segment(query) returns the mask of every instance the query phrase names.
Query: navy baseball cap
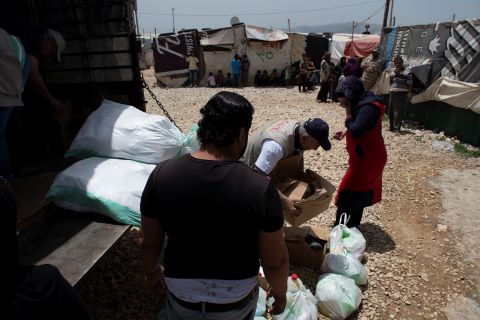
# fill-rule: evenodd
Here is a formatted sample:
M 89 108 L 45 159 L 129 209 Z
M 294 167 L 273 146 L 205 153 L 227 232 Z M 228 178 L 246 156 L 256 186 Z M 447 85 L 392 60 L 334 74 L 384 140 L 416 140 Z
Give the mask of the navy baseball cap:
M 307 133 L 318 141 L 322 148 L 327 151 L 331 149 L 331 144 L 329 140 L 329 127 L 326 122 L 319 118 L 311 118 L 305 122 L 304 127 Z

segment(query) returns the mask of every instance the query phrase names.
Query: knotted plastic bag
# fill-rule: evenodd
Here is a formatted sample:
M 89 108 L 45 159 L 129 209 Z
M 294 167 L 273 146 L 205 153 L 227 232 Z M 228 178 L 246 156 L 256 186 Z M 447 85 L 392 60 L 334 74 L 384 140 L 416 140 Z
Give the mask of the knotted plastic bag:
M 336 226 L 331 230 L 330 235 L 330 252 L 337 253 L 342 253 L 344 249 L 351 253 L 360 261 L 362 260 L 365 251 L 366 245 L 366 240 L 360 231 L 356 228 L 349 228 L 345 225 L 346 221 L 346 215 L 347 214 L 343 213 L 340 219 L 340 224 Z
M 345 250 L 341 253 L 331 253 L 327 254 L 322 264 L 321 269 L 322 273 L 333 273 L 342 275 L 355 281 L 355 284 L 360 285 L 366 285 L 368 280 L 368 276 L 365 268 L 354 255 L 350 253 Z
M 359 306 L 361 302 L 362 296 L 361 290 L 356 286 L 353 280 L 341 275 L 328 273 L 330 274 L 325 274 L 320 277 L 316 287 L 316 295 L 318 311 L 323 315 L 334 320 L 343 320 L 353 313 Z

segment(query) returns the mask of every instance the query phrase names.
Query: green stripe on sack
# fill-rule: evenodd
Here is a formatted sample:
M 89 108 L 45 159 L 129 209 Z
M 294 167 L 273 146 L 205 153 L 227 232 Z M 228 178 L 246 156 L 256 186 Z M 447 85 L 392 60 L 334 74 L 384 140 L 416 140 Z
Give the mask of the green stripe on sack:
M 68 186 L 53 186 L 49 191 L 45 197 L 54 200 L 68 202 L 78 206 L 82 206 L 95 209 L 98 212 L 110 217 L 117 222 L 129 225 L 138 226 L 141 224 L 140 213 L 107 198 L 76 188 Z
M 91 157 L 95 157 L 99 154 L 97 153 L 87 149 L 76 149 L 74 150 L 69 150 L 65 153 L 64 157 L 67 158 L 75 158 L 82 159 Z

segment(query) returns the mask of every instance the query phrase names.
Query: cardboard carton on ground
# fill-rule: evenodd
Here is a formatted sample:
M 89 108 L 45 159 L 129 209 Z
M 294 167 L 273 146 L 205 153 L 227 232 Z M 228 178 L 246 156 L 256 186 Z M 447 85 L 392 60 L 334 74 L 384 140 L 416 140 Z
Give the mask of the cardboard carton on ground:
M 329 237 L 329 231 L 327 228 L 310 226 L 305 226 L 301 227 L 284 227 L 285 237 L 285 241 L 289 254 L 290 263 L 305 266 L 316 270 L 320 269 L 321 265 L 326 254 L 327 245 Z M 324 243 L 323 248 L 319 251 L 313 250 L 306 240 L 308 236 L 311 238 L 317 238 L 320 242 Z
M 300 216 L 296 216 L 288 212 L 284 212 L 284 219 L 293 226 L 299 226 L 313 218 L 328 209 L 334 194 L 335 188 L 329 181 L 310 170 L 308 170 L 304 173 L 299 174 L 295 177 L 298 179 L 289 183 L 279 184 L 277 186 L 281 192 L 282 192 L 291 199 L 295 200 L 302 199 L 294 205 L 301 210 Z

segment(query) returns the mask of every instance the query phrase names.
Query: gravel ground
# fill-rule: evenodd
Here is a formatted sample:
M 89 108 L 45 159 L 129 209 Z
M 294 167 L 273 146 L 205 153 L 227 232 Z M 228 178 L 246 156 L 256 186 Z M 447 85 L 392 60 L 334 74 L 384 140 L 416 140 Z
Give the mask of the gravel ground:
M 361 289 L 364 295 L 361 308 L 348 319 L 454 319 L 453 312 L 444 311 L 445 306 L 467 301 L 474 308 L 478 308 L 480 283 L 479 262 L 468 257 L 468 250 L 460 252 L 456 249 L 461 243 L 461 235 L 455 228 L 450 228 L 448 219 L 440 216 L 445 212 L 441 188 L 436 189 L 430 181 L 441 174 L 442 170 L 455 169 L 460 173 L 476 171 L 480 175 L 480 159 L 460 157 L 449 146 L 457 141 L 410 125 L 399 134 L 392 134 L 385 129 L 388 124 L 384 121 L 384 137 L 388 153 L 388 162 L 384 172 L 383 201 L 373 207 L 367 208 L 360 229 L 367 240 L 365 263 L 369 276 L 369 285 Z M 80 294 L 96 319 L 153 319 L 161 303 L 154 300 L 143 286 L 143 273 L 137 245 L 137 231 L 133 230 L 122 238 L 102 260 L 98 263 L 79 288 Z M 251 133 L 269 122 L 286 118 L 304 120 L 310 117 L 320 117 L 328 122 L 332 133 L 343 128 L 344 110 L 335 103 L 319 103 L 315 101 L 316 92 L 301 93 L 295 88 L 248 88 L 230 90 L 242 94 L 256 107 Z M 161 89 L 156 87 L 152 70 L 148 70 L 143 74 L 165 107 L 181 129 L 186 132 L 200 117 L 199 110 L 218 89 L 202 88 Z M 322 150 L 306 152 L 305 165 L 331 181 L 334 185 L 338 185 L 347 167 L 347 157 L 344 141 L 333 143 L 329 153 Z M 304 283 L 314 292 L 318 273 L 303 267 L 292 265 L 291 272 L 297 273 Z M 329 209 L 308 224 L 332 228 L 335 208 L 332 204 Z M 148 113 L 163 114 L 145 91 Z M 469 184 L 467 194 L 473 199 L 479 195 L 479 184 Z M 470 237 L 480 238 L 480 231 Z M 438 147 L 437 140 L 445 147 Z

